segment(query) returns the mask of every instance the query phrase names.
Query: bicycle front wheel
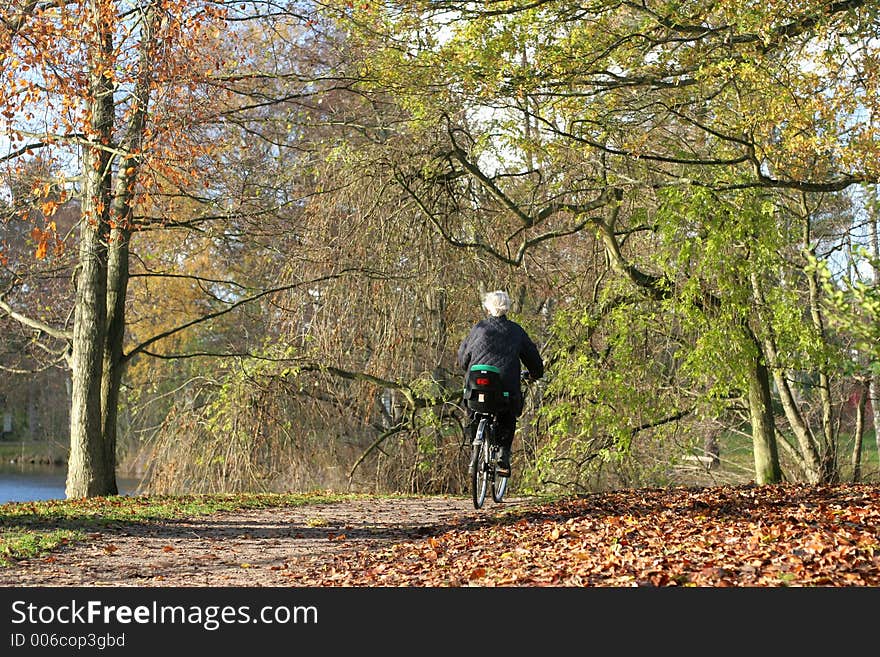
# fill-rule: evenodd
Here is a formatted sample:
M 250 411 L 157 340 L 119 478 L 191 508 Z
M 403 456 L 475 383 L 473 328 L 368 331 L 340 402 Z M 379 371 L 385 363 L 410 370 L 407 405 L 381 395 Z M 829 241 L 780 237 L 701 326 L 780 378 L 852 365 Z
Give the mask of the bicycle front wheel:
M 480 509 L 483 505 L 487 494 L 489 482 L 489 442 L 487 434 L 488 421 L 483 417 L 478 426 L 473 447 L 473 464 L 471 470 L 471 487 L 473 504 L 476 509 Z

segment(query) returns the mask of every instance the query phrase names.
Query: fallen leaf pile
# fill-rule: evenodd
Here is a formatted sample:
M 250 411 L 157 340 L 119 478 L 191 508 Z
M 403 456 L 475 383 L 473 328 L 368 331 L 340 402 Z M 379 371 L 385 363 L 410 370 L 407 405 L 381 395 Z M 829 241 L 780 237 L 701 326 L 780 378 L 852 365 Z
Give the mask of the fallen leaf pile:
M 863 587 L 880 585 L 880 487 L 873 485 L 785 485 L 700 488 L 636 489 L 598 493 L 503 513 L 504 505 L 485 507 L 486 521 L 380 550 L 341 555 L 328 563 L 289 572 L 291 586 L 543 587 L 656 587 L 679 586 L 714 587 Z

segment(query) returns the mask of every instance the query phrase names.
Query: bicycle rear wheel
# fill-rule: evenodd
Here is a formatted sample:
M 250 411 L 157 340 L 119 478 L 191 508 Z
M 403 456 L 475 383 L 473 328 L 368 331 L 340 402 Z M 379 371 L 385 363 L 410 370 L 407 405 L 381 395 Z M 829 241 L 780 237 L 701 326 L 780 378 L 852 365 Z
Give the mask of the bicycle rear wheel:
M 501 453 L 501 445 L 493 445 L 489 450 L 489 470 L 492 477 L 492 499 L 498 502 L 504 499 L 504 494 L 507 490 L 507 483 L 510 479 L 510 475 L 502 475 L 498 474 L 498 459 Z
M 502 501 L 508 486 L 509 480 L 509 476 L 500 476 L 495 470 L 492 483 L 492 495 L 494 502 L 498 503 Z
M 489 442 L 487 434 L 488 421 L 483 417 L 478 426 L 473 447 L 473 464 L 471 470 L 471 482 L 472 500 L 475 508 L 480 509 L 483 505 L 487 494 L 489 482 L 489 465 L 488 461 L 489 451 Z

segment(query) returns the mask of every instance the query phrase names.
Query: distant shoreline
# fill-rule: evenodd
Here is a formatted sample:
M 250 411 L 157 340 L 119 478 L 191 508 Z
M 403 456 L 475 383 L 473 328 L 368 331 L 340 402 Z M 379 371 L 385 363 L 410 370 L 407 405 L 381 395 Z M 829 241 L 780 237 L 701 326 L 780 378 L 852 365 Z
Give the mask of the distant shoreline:
M 65 459 L 58 457 L 32 456 L 24 456 L 20 457 L 13 457 L 3 462 L 13 465 L 27 464 L 28 465 L 38 465 L 65 466 L 67 462 Z
M 63 466 L 67 464 L 67 446 L 48 440 L 38 440 L 26 441 L 3 439 L 0 443 L 0 463 L 15 465 L 38 465 Z
M 0 470 L 20 469 L 24 471 L 39 471 L 66 470 L 68 463 L 66 446 L 56 442 L 47 440 L 21 441 L 2 439 L 0 443 Z M 144 476 L 142 472 L 125 467 L 125 464 L 118 464 L 117 476 L 138 481 Z

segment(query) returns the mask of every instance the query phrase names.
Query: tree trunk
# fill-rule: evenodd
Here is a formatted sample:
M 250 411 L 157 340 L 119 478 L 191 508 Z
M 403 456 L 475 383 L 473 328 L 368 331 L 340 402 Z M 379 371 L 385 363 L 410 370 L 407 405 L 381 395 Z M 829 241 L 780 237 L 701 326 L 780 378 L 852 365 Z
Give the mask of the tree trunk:
M 812 434 L 793 395 L 784 371 L 776 364 L 780 362 L 774 338 L 769 332 L 761 342 L 763 346 L 763 352 L 771 366 L 767 368 L 772 374 L 787 420 L 796 439 L 801 459 L 802 469 L 809 483 L 816 484 L 822 482 L 822 470 L 819 452 Z M 754 297 L 762 325 L 769 327 L 771 323 L 766 321 L 761 315 L 760 309 L 766 305 L 762 287 L 757 275 L 753 273 L 751 279 Z
M 880 374 L 872 375 L 869 387 L 869 404 L 870 402 L 878 459 L 878 463 L 880 463 Z M 880 219 L 876 213 L 877 206 L 875 202 L 875 212 L 870 221 L 868 222 L 869 226 L 871 249 L 875 262 L 880 261 L 880 238 L 878 238 L 878 222 Z M 873 284 L 875 288 L 880 287 L 880 268 L 872 266 Z M 875 196 L 878 188 L 874 186 Z
M 880 431 L 877 430 L 880 425 L 880 375 L 874 375 L 869 386 L 869 401 L 871 406 L 871 410 L 874 430 L 875 444 L 877 450 L 878 460 L 880 464 Z
M 103 365 L 107 331 L 107 281 L 109 225 L 108 221 L 112 198 L 111 156 L 107 146 L 112 144 L 114 113 L 113 82 L 104 74 L 113 58 L 112 34 L 104 15 L 107 10 L 99 0 L 92 0 L 88 8 L 99 31 L 90 45 L 89 60 L 90 120 L 89 143 L 83 150 L 82 179 L 82 212 L 80 228 L 79 268 L 76 285 L 72 353 L 72 393 L 70 423 L 70 451 L 66 487 L 66 498 L 76 498 L 116 494 L 115 468 L 107 469 L 115 455 L 109 455 L 104 439 L 104 423 L 102 403 Z
M 147 8 L 142 28 L 137 80 L 130 120 L 120 146 L 127 153 L 120 161 L 111 211 L 114 226 L 109 235 L 106 301 L 107 331 L 103 355 L 101 396 L 102 404 L 102 430 L 105 449 L 105 469 L 114 473 L 112 487 L 115 495 L 116 448 L 117 442 L 119 394 L 124 366 L 123 342 L 126 324 L 125 311 L 129 278 L 129 258 L 132 233 L 131 220 L 136 174 L 140 167 L 151 91 L 151 51 L 155 38 L 155 30 L 160 19 L 158 0 L 153 0 Z
M 35 378 L 31 378 L 27 385 L 26 406 L 26 414 L 27 418 L 25 427 L 25 435 L 28 440 L 32 441 L 43 437 L 39 435 L 38 427 L 39 423 L 38 418 L 38 410 L 39 380 Z
M 867 398 L 869 394 L 869 386 L 867 382 L 860 382 L 858 389 L 858 393 L 859 397 L 856 409 L 856 422 L 853 439 L 853 447 L 851 463 L 852 467 L 852 483 L 859 483 L 861 476 L 861 455 L 865 423 L 865 414 Z
M 101 224 L 93 221 L 95 201 L 92 194 L 84 194 L 83 218 L 81 227 L 80 266 L 76 290 L 72 363 L 72 393 L 70 423 L 70 451 L 66 487 L 66 498 L 76 498 L 110 494 L 115 488 L 115 473 L 106 471 L 106 460 L 104 452 L 101 395 L 102 362 L 105 339 L 106 297 L 106 252 L 101 234 Z M 85 188 L 94 187 L 95 171 L 93 166 L 88 166 L 86 178 L 91 181 Z M 95 158 L 85 157 L 87 163 Z
M 720 466 L 720 445 L 718 435 L 715 431 L 712 431 L 705 436 L 703 446 L 703 455 L 708 459 L 707 464 L 707 469 L 711 470 Z
M 754 464 L 755 468 L 755 480 L 758 485 L 780 483 L 782 479 L 774 430 L 774 422 L 772 410 L 772 400 L 769 383 L 769 374 L 759 355 L 754 361 L 749 380 L 749 407 L 751 420 Z
M 107 332 L 102 364 L 102 388 L 101 392 L 102 408 L 102 431 L 105 450 L 105 469 L 110 472 L 116 472 L 116 452 L 119 393 L 123 369 L 122 359 L 125 324 L 125 304 L 129 274 L 129 246 L 130 232 L 116 227 L 111 233 L 109 249 L 107 296 Z M 106 494 L 117 494 L 115 474 L 111 485 L 114 490 Z
M 834 428 L 833 405 L 831 394 L 831 378 L 825 365 L 820 365 L 818 392 L 821 406 L 822 438 L 820 449 L 820 481 L 827 483 L 839 482 L 837 433 Z M 824 317 L 821 310 L 820 285 L 817 271 L 814 270 L 806 276 L 808 282 L 810 315 L 813 326 L 824 345 L 829 343 Z M 811 256 L 815 257 L 812 241 L 810 220 L 804 219 L 803 247 Z M 808 208 L 804 205 L 803 211 L 806 218 L 809 212 Z

